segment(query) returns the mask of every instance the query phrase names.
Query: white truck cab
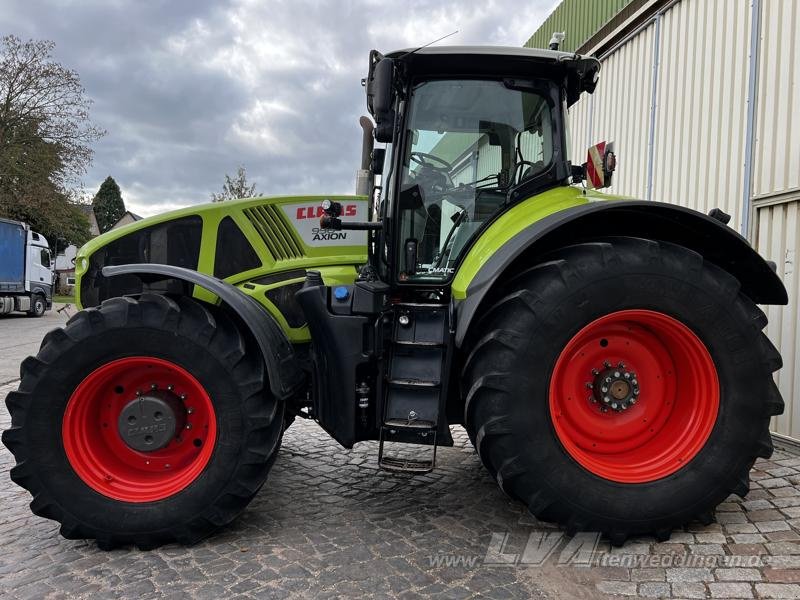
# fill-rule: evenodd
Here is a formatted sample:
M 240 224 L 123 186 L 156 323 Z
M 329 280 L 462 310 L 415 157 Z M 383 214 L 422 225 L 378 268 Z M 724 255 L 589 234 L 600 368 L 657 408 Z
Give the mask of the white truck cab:
M 0 218 L 0 315 L 16 311 L 26 312 L 30 315 L 39 317 L 52 307 L 52 300 L 54 277 L 54 264 L 48 242 L 42 235 L 31 230 L 25 223 Z

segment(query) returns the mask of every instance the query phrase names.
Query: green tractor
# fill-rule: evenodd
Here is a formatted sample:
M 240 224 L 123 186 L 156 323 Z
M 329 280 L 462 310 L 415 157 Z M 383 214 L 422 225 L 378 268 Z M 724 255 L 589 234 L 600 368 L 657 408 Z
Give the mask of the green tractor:
M 248 199 L 192 207 L 107 232 L 82 248 L 76 259 L 79 313 L 44 338 L 38 355 L 22 362 L 20 388 L 7 396 L 12 425 L 2 438 L 17 460 L 10 477 L 33 494 L 32 512 L 59 522 L 65 538 L 95 538 L 101 548 L 130 544 L 146 549 L 174 541 L 191 544 L 232 521 L 257 494 L 276 458 L 284 430 L 297 418 L 313 419 L 346 449 L 361 441 L 378 441 L 377 467 L 406 474 L 433 470 L 438 446 L 452 445 L 450 425 L 464 425 L 483 464 L 505 493 L 523 502 L 538 519 L 559 523 L 569 532 L 602 531 L 616 545 L 633 535 L 648 534 L 665 541 L 672 530 L 694 520 L 710 523 L 715 507 L 731 494 L 746 495 L 753 462 L 773 452 L 768 422 L 784 408 L 771 374 L 782 366 L 780 356 L 762 331 L 767 321 L 757 304 L 786 304 L 788 295 L 774 271 L 715 209 L 707 216 L 676 205 L 606 196 L 594 190 L 608 184 L 615 157 L 603 146 L 593 147 L 586 165 L 571 165 L 567 149 L 567 108 L 596 86 L 600 65 L 594 58 L 556 51 L 521 48 L 436 47 L 371 55 L 365 84 L 368 108 L 360 175 L 361 195 Z

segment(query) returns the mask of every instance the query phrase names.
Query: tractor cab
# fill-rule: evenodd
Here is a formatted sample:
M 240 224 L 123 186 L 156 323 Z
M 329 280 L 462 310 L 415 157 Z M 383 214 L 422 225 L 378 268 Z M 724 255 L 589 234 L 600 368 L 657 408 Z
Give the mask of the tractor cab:
M 381 175 L 377 215 L 382 226 L 374 228 L 372 265 L 382 280 L 401 289 L 444 287 L 452 278 L 460 258 L 482 228 L 510 206 L 547 189 L 568 183 L 573 172 L 567 156 L 566 109 L 585 91 L 595 90 L 600 66 L 596 59 L 558 51 L 507 47 L 434 47 L 391 52 L 385 55 L 373 50 L 370 55 L 368 76 L 364 80 L 368 108 L 375 121 L 374 140 L 387 146 L 373 151 L 372 136 L 365 136 L 364 156 L 371 156 L 369 176 Z M 339 221 L 322 224 L 338 228 Z

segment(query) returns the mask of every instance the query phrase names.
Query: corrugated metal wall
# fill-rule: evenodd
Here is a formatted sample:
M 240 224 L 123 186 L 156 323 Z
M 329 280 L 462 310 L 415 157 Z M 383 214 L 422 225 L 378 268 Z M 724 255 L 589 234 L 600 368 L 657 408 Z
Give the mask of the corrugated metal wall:
M 634 38 L 622 46 L 603 61 L 600 88 L 593 99 L 593 111 L 591 121 L 590 139 L 595 143 L 601 141 L 614 142 L 619 165 L 619 169 L 612 180 L 613 184 L 608 191 L 612 193 L 644 198 L 647 191 L 647 167 L 651 97 L 653 70 L 653 44 L 655 27 L 651 24 Z
M 650 111 L 653 71 L 654 25 L 651 25 L 603 60 L 600 80 L 593 96 L 586 95 L 570 109 L 570 151 L 573 164 L 585 163 L 588 146 L 601 141 L 614 142 L 619 168 L 613 179 L 613 184 L 607 191 L 612 193 L 644 198 L 646 194 Z
M 760 253 L 775 262 L 789 294 L 789 306 L 768 308 L 768 334 L 782 355 L 784 366 L 775 376 L 786 403 L 785 413 L 772 421 L 777 433 L 800 439 L 800 324 L 800 276 L 797 272 L 797 259 L 800 254 L 800 114 L 796 114 L 800 93 L 797 88 L 800 83 L 800 42 L 796 39 L 800 27 L 800 4 L 795 0 L 762 0 L 759 64 L 757 94 L 752 192 L 755 208 L 754 241 Z
M 747 111 L 748 64 L 751 9 L 748 0 L 683 0 L 666 11 L 662 18 L 659 75 L 656 111 L 656 125 L 652 199 L 676 203 L 705 213 L 717 206 L 732 216 L 731 226 L 741 231 L 743 212 L 743 192 Z
M 579 101 L 569 108 L 568 123 L 569 134 L 568 137 L 568 156 L 573 164 L 581 164 L 586 161 L 586 155 L 588 147 L 592 144 L 590 125 L 591 126 L 590 118 L 592 106 L 593 96 L 584 94 Z M 605 81 L 601 76 L 601 82 Z M 603 83 L 598 83 L 599 87 Z
M 670 8 L 660 17 L 658 83 L 656 90 L 652 185 L 652 199 L 680 204 L 705 212 L 718 206 L 733 216 L 732 223 L 738 230 L 742 221 L 743 176 L 746 115 L 747 71 L 746 67 L 749 49 L 750 8 L 747 0 L 683 0 Z M 600 82 L 593 97 L 586 96 L 571 109 L 571 150 L 573 163 L 584 162 L 587 142 L 614 141 L 619 165 L 610 192 L 642 198 L 647 198 L 650 126 L 655 54 L 655 23 L 651 24 L 604 59 Z M 724 46 L 725 61 L 707 59 Z
M 770 205 L 758 209 L 758 223 L 754 242 L 760 253 L 776 262 L 779 274 L 783 280 L 789 294 L 789 305 L 784 307 L 772 306 L 766 308 L 769 321 L 767 332 L 770 338 L 780 351 L 783 359 L 783 367 L 776 375 L 776 380 L 786 403 L 785 414 L 773 418 L 773 430 L 783 435 L 800 439 L 800 350 L 798 346 L 798 333 L 800 317 L 800 276 L 797 272 L 797 259 L 800 252 L 800 200 Z
M 762 0 L 761 37 L 759 68 L 756 141 L 753 177 L 753 194 L 756 199 L 780 194 L 794 194 L 800 196 L 800 117 L 798 113 L 800 74 L 800 3 L 796 0 Z

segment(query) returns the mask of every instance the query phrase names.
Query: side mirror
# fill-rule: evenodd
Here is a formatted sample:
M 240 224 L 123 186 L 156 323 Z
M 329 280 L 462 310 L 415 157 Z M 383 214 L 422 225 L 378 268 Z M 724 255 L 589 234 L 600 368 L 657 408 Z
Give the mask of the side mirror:
M 383 171 L 384 167 L 385 157 L 385 149 L 381 148 L 377 148 L 372 150 L 371 165 L 371 170 L 373 174 L 377 175 L 381 175 Z
M 375 51 L 370 54 L 370 69 L 366 84 L 367 101 L 368 107 L 376 122 L 375 133 L 375 140 L 381 143 L 388 143 L 392 141 L 394 129 L 394 76 L 395 68 L 393 59 L 384 57 Z
M 607 143 L 603 141 L 589 148 L 588 152 L 587 161 L 585 164 L 586 180 L 590 183 L 590 187 L 597 189 L 609 187 L 612 183 L 612 176 L 616 168 L 617 162 L 613 142 Z

